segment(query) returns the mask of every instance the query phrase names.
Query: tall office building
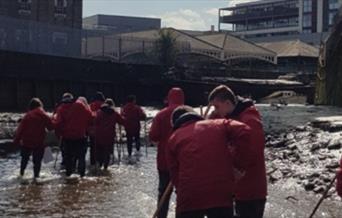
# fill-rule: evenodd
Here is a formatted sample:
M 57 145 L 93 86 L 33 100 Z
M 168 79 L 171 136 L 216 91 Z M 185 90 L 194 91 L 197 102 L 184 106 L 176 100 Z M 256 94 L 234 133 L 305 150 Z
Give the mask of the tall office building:
M 341 0 L 263 0 L 253 2 L 238 4 L 234 7 L 224 8 L 219 9 L 219 30 L 225 30 L 226 25 L 229 25 L 234 34 L 248 38 L 250 38 L 296 35 L 301 34 L 310 34 L 314 37 L 319 37 L 319 33 L 327 33 L 333 24 L 333 20 L 342 2 Z

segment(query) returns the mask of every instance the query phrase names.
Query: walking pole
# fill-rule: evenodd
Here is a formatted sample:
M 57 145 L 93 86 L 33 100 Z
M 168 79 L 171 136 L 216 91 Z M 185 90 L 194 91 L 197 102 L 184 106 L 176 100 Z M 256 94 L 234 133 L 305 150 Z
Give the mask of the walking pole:
M 119 142 L 120 144 L 120 137 L 117 137 L 116 135 L 117 142 L 116 140 L 117 143 L 116 144 L 118 156 L 118 163 L 120 166 L 121 158 L 121 152 L 119 146 L 120 148 Z
M 204 119 L 207 119 L 208 114 L 212 106 L 213 105 L 209 104 L 208 105 L 205 112 L 203 116 Z
M 57 162 L 60 150 L 61 150 L 62 137 L 60 137 L 58 145 L 58 149 L 59 148 L 57 152 L 54 164 L 54 169 L 56 169 Z
M 147 127 L 147 119 L 145 119 L 144 125 L 145 139 L 145 154 L 147 158 L 148 154 L 148 146 L 147 148 L 148 144 L 148 140 L 147 136 L 148 138 Z
M 200 105 L 200 114 L 203 118 L 203 107 L 204 106 Z
M 119 125 L 119 140 L 120 144 L 119 142 L 120 146 L 120 152 L 122 155 L 123 157 L 124 155 L 124 144 L 123 146 L 124 142 L 123 144 L 122 131 L 122 127 L 123 126 Z
M 114 142 L 112 146 L 113 150 L 112 151 L 112 164 L 114 164 L 115 160 L 115 143 L 116 139 L 114 139 Z
M 172 182 L 169 182 L 169 183 L 160 200 L 159 200 L 157 209 L 153 215 L 152 218 L 157 218 L 158 215 L 162 207 L 165 202 L 167 197 L 169 197 L 172 193 L 172 189 L 173 187 Z
M 337 174 L 336 174 L 331 182 L 318 202 L 314 209 L 309 217 L 309 218 L 313 218 L 313 217 L 321 204 L 325 199 L 326 198 L 329 191 L 332 187 L 334 185 L 335 181 L 337 178 Z

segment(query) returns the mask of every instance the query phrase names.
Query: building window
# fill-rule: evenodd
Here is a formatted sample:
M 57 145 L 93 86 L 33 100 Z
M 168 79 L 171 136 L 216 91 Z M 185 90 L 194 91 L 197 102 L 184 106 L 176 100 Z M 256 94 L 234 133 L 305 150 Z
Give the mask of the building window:
M 236 27 L 236 31 L 245 31 L 246 30 L 246 26 L 244 25 L 238 24 L 234 27 Z
M 66 8 L 67 6 L 67 0 L 55 0 L 55 7 L 62 7 Z
M 233 11 L 233 14 L 236 15 L 242 15 L 247 13 L 247 8 L 239 8 L 241 9 L 237 9 Z
M 333 25 L 334 23 L 334 18 L 336 14 L 336 12 L 329 12 L 329 22 L 328 20 L 329 24 L 329 25 Z
M 303 13 L 312 12 L 312 0 L 304 0 L 303 5 L 303 12 L 305 12 Z
M 312 15 L 311 14 L 307 14 L 303 16 L 303 27 L 311 27 L 312 25 Z
M 1 27 L 0 32 L 0 47 L 3 48 L 6 46 L 6 42 L 7 34 L 4 28 L 3 30 Z
M 18 3 L 23 4 L 31 4 L 32 2 L 32 0 L 18 0 Z
M 30 15 L 31 13 L 31 6 L 32 0 L 18 0 L 18 4 L 19 8 L 18 9 L 18 13 L 22 15 Z
M 55 15 L 59 15 L 66 16 L 67 0 L 55 0 Z
M 66 33 L 60 32 L 54 32 L 52 36 L 52 42 L 55 44 L 61 45 L 65 45 L 68 44 L 68 38 Z
M 32 40 L 32 33 L 26 29 L 17 29 L 15 33 L 15 40 L 19 42 L 31 42 Z
M 339 1 L 337 0 L 329 0 L 329 8 L 330 10 L 334 10 L 339 9 L 340 5 Z
M 303 33 L 307 34 L 312 33 L 312 30 L 310 29 L 305 29 L 304 28 Z

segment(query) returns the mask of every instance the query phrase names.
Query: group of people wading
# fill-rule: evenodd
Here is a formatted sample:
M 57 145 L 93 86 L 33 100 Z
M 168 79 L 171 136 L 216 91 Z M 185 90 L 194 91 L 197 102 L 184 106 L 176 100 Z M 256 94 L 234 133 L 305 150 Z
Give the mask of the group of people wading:
M 116 136 L 116 124 L 123 126 L 126 133 L 127 143 L 128 159 L 132 154 L 133 141 L 135 142 L 136 152 L 139 156 L 140 148 L 140 121 L 145 120 L 147 116 L 142 109 L 136 103 L 136 98 L 132 95 L 127 97 L 127 103 L 122 107 L 120 112 L 116 111 L 113 99 L 106 99 L 101 92 L 97 92 L 91 104 L 88 104 L 87 99 L 83 97 L 75 99 L 71 93 L 65 93 L 51 117 L 43 110 L 43 104 L 39 98 L 33 98 L 29 104 L 29 110 L 22 119 L 16 132 L 14 143 L 21 146 L 21 159 L 20 176 L 23 176 L 30 156 L 32 155 L 34 170 L 34 178 L 38 179 L 45 148 L 44 140 L 46 136 L 46 129 L 51 130 L 55 130 L 55 134 L 59 138 L 62 157 L 61 165 L 65 168 L 67 177 L 69 177 L 76 168 L 81 177 L 85 177 L 86 165 L 86 156 L 88 145 L 90 145 L 90 164 L 92 169 L 101 168 L 107 169 L 110 161 L 110 157 L 113 152 L 113 146 Z M 121 136 L 121 129 L 119 133 Z
M 185 97 L 181 88 L 172 88 L 169 92 L 167 98 L 167 107 L 163 109 L 154 117 L 149 133 L 149 140 L 157 145 L 157 166 L 159 178 L 158 194 L 158 207 L 156 217 L 161 218 L 167 217 L 171 192 L 168 187 L 174 187 L 176 195 L 176 218 L 229 218 L 233 217 L 246 218 L 263 218 L 267 195 L 267 182 L 264 152 L 265 140 L 263 127 L 260 115 L 252 100 L 239 97 L 227 86 L 222 85 L 217 87 L 209 94 L 207 111 L 203 114 L 198 114 L 189 106 L 184 105 Z M 24 117 L 18 128 L 14 142 L 21 145 L 22 158 L 20 175 L 23 175 L 30 155 L 33 155 L 34 171 L 34 176 L 39 178 L 39 172 L 44 151 L 44 139 L 46 129 L 55 129 L 56 134 L 61 138 L 66 175 L 70 176 L 78 163 L 78 172 L 82 178 L 85 174 L 86 135 L 90 137 L 91 163 L 107 169 L 116 134 L 114 125 L 119 124 L 126 128 L 128 155 L 132 155 L 132 145 L 134 141 L 138 152 L 140 148 L 140 121 L 146 119 L 146 115 L 140 107 L 136 105 L 134 96 L 129 97 L 126 105 L 122 108 L 121 113 L 115 111 L 113 99 L 104 99 L 102 93 L 97 93 L 92 104 L 88 105 L 85 98 L 81 97 L 75 100 L 70 93 L 65 93 L 52 118 L 47 115 L 40 100 L 36 98 L 31 100 L 28 113 Z M 342 169 L 337 173 L 337 192 L 342 197 Z M 213 112 L 208 113 L 210 108 L 214 108 Z

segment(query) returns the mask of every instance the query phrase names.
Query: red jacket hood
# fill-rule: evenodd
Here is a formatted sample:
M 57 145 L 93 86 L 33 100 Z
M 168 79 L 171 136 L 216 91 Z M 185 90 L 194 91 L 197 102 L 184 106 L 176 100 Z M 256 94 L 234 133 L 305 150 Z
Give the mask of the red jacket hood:
M 173 88 L 169 91 L 168 96 L 168 104 L 169 106 L 176 105 L 183 105 L 184 103 L 184 93 L 182 89 L 178 88 Z

